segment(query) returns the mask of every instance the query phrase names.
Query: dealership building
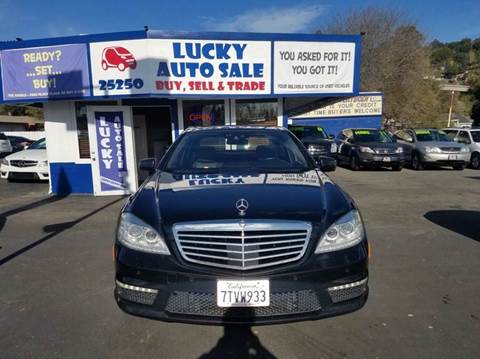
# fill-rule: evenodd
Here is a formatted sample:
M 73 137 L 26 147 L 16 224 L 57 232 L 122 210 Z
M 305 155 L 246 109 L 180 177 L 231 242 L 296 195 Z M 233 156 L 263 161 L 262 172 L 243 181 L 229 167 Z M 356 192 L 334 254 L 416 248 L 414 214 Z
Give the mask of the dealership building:
M 193 126 L 287 126 L 291 124 L 314 124 L 324 127 L 328 134 L 335 135 L 345 127 L 381 127 L 382 95 L 378 93 L 360 93 L 361 35 L 222 33 L 189 33 L 145 30 L 141 31 L 4 42 L 0 42 L 1 80 L 0 100 L 4 103 L 43 103 L 51 193 L 76 193 L 102 195 L 132 193 L 147 175 L 136 169 L 139 159 L 149 157 L 160 158 L 171 143 L 187 128 Z

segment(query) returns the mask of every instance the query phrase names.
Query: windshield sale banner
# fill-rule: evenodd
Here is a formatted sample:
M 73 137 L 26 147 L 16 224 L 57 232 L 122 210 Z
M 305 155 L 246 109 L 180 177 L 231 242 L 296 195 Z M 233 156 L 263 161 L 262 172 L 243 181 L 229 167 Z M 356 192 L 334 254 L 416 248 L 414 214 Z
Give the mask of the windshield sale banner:
M 152 39 L 126 41 L 94 43 L 90 44 L 92 74 L 94 90 L 94 95 L 137 94 L 145 93 L 179 95 L 211 94 L 218 95 L 271 94 L 271 41 L 194 40 Z
M 87 57 L 87 48 L 85 44 L 66 45 L 21 49 L 5 50 L 1 51 L 1 68 L 4 100 L 35 100 L 41 98 L 50 98 L 54 99 L 83 97 L 90 95 L 90 87 Z

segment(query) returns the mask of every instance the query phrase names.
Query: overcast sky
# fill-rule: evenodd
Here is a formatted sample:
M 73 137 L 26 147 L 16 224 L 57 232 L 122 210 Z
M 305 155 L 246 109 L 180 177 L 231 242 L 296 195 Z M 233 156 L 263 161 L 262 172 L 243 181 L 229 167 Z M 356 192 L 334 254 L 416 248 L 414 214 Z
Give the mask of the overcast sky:
M 310 1 L 274 0 L 208 0 L 194 1 L 176 0 L 172 1 L 154 0 L 98 0 L 94 1 L 50 0 L 39 1 L 29 0 L 0 0 L 0 40 L 10 40 L 20 37 L 26 39 L 92 33 L 139 30 L 145 25 L 158 30 L 275 32 L 311 32 L 329 21 L 329 17 L 363 6 L 380 4 L 404 11 L 413 19 L 427 36 L 428 40 L 439 39 L 443 41 L 457 40 L 465 37 L 480 38 L 480 0 L 459 0 L 455 1 L 437 0 L 388 0 L 378 1 L 364 0 L 360 1 L 348 0 Z

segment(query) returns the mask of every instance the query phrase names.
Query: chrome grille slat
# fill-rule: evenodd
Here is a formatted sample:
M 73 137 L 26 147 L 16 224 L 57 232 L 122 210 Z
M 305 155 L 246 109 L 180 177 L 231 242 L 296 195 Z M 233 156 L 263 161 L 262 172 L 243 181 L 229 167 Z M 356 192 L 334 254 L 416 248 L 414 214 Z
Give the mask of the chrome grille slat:
M 240 246 L 241 248 L 242 244 L 240 243 L 232 243 L 218 242 L 199 241 L 187 240 L 183 240 L 179 239 L 178 241 L 182 242 L 183 243 L 196 243 L 200 244 L 217 245 L 221 245 L 236 246 Z
M 278 247 L 261 249 L 250 251 L 244 251 L 245 254 L 255 253 L 262 252 L 275 251 L 288 249 L 299 248 L 303 248 L 303 245 L 294 245 L 296 246 L 292 246 Z
M 175 241 L 183 259 L 189 262 L 210 266 L 242 270 L 247 270 L 271 266 L 296 261 L 303 257 L 307 248 L 311 233 L 311 224 L 303 221 L 277 220 L 247 220 L 240 219 L 236 220 L 202 221 L 197 222 L 177 223 L 172 226 Z
M 288 256 L 301 253 L 301 251 L 297 251 L 293 252 L 283 253 L 278 254 L 265 256 L 261 257 L 261 259 L 265 259 L 276 258 L 282 256 Z M 251 258 L 247 259 L 244 259 L 245 262 L 257 260 L 259 260 L 259 258 Z
M 186 250 L 195 250 L 206 251 L 219 252 L 236 253 L 240 254 L 243 252 L 241 251 L 235 251 L 224 249 L 211 248 L 197 247 L 183 246 L 183 249 Z
M 245 235 L 243 238 L 248 239 L 260 238 L 279 237 L 299 236 L 303 236 L 305 235 L 305 231 L 301 232 L 298 232 L 294 233 L 284 234 L 276 235 L 278 234 L 266 235 Z M 223 238 L 242 239 L 242 237 L 243 236 L 232 236 L 210 235 L 188 234 L 179 233 L 178 236 L 179 236 L 181 241 L 181 237 L 187 237 L 192 238 L 190 237 L 199 238 Z

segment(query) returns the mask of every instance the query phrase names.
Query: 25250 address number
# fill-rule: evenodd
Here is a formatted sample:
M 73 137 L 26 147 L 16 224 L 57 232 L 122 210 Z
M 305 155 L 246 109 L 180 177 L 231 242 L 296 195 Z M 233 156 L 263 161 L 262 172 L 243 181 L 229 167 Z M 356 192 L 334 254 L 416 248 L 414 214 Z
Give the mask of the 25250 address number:
M 103 80 L 99 80 L 99 89 L 104 91 L 107 90 L 112 90 L 133 89 L 131 88 L 141 89 L 144 85 L 144 84 L 143 80 L 139 78 L 133 79 L 128 78 L 130 79 L 115 79 Z

